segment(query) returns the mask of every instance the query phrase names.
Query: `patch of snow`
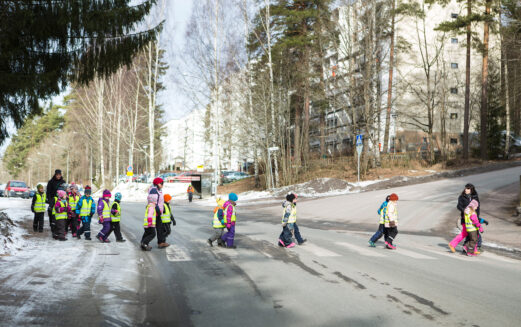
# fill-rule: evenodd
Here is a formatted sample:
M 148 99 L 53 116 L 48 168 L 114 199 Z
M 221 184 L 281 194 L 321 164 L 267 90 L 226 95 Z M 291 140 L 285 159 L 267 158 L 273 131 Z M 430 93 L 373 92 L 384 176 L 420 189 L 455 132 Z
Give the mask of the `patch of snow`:
M 429 169 L 428 169 L 424 171 L 426 172 L 433 173 L 437 173 L 437 171 Z
M 483 244 L 484 245 L 488 247 L 494 248 L 511 252 L 521 252 L 521 249 L 510 247 L 505 246 L 495 243 L 488 242 L 484 241 Z
M 30 209 L 30 200 L 0 198 L 0 255 L 10 255 L 24 247 L 26 242 L 23 236 L 27 234 L 24 228 L 20 227 L 20 224 L 25 220 L 32 219 L 33 215 Z
M 116 192 L 120 192 L 122 195 L 122 201 L 139 202 L 145 203 L 148 193 L 148 191 L 153 184 L 147 183 L 120 183 L 111 191 L 113 198 Z M 185 195 L 188 185 L 187 183 L 164 183 L 163 194 L 169 194 L 173 197 L 180 197 Z M 100 190 L 93 195 L 94 198 L 99 198 L 102 194 L 102 190 Z

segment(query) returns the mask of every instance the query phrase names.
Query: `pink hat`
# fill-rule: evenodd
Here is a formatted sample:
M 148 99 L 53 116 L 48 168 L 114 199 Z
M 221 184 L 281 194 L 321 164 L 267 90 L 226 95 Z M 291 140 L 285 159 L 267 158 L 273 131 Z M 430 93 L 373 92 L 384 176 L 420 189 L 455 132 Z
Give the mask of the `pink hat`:
M 479 207 L 479 203 L 475 200 L 473 200 L 469 203 L 468 207 L 470 207 L 474 209 L 475 210 Z
M 61 198 L 65 197 L 66 196 L 66 192 L 62 190 L 58 190 L 57 193 L 58 197 Z

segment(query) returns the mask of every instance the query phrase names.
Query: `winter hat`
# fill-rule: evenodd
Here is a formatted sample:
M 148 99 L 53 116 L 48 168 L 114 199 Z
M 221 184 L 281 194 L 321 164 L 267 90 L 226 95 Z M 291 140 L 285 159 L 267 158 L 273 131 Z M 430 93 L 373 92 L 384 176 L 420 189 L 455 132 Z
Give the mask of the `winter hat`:
M 44 187 L 43 186 L 42 184 L 38 184 L 36 188 L 37 190 Z
M 153 180 L 153 184 L 156 185 L 163 184 L 164 182 L 162 178 L 158 177 L 157 177 Z
M 150 204 L 157 204 L 158 200 L 158 195 L 156 194 L 149 194 L 147 198 L 147 202 Z
M 78 191 L 78 189 L 79 189 L 77 184 L 73 183 L 70 185 L 71 190 L 72 189 Z
M 164 202 L 168 203 L 172 200 L 172 196 L 169 194 L 165 194 L 164 197 Z
M 216 201 L 218 205 L 218 206 L 223 207 L 225 202 L 222 198 L 218 197 L 216 200 Z
M 397 194 L 396 193 L 392 193 L 389 197 L 389 200 L 392 201 L 398 201 L 399 199 Z
M 237 194 L 233 193 L 230 193 L 228 197 L 230 201 L 236 202 L 237 200 L 238 202 L 238 198 Z
M 115 200 L 116 200 L 120 201 L 122 198 L 122 194 L 119 192 L 118 191 L 115 195 Z
M 91 187 L 87 185 L 85 188 L 85 193 L 86 195 L 90 195 L 91 193 Z
M 62 190 L 58 190 L 57 193 L 58 197 L 60 198 L 64 198 L 66 196 L 66 192 Z
M 62 171 L 60 169 L 56 169 L 55 171 L 55 175 L 59 174 L 62 175 Z
M 295 194 L 291 193 L 290 193 L 286 195 L 286 200 L 290 202 L 294 202 L 292 201 L 296 198 Z
M 468 207 L 473 208 L 475 210 L 479 207 L 479 203 L 475 200 L 473 200 L 469 203 Z
M 111 193 L 110 190 L 106 189 L 103 191 L 103 195 L 104 199 L 106 197 L 110 198 L 111 197 Z

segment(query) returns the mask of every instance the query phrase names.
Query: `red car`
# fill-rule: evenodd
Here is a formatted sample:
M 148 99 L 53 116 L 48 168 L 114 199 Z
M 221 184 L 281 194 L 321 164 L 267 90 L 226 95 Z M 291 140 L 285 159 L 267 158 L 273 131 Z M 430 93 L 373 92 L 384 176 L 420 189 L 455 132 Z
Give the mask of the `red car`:
M 21 181 L 9 181 L 6 186 L 4 192 L 4 196 L 7 197 L 18 197 L 27 199 L 30 197 L 29 190 L 25 182 Z

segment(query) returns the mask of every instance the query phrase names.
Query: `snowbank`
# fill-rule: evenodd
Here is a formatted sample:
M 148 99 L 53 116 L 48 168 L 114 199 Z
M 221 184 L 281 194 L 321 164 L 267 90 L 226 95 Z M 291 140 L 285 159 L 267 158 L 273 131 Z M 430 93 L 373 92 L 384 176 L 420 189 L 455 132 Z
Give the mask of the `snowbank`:
M 23 235 L 27 234 L 26 230 L 20 226 L 22 222 L 32 218 L 32 214 L 30 210 L 30 200 L 14 199 L 0 198 L 0 255 L 8 255 L 13 253 L 22 248 L 26 244 Z
M 111 191 L 113 197 L 115 193 L 120 192 L 122 195 L 122 201 L 141 202 L 146 202 L 148 191 L 152 184 L 148 183 L 121 183 L 112 190 Z M 180 196 L 185 196 L 188 185 L 187 183 L 164 183 L 163 194 L 169 194 L 173 197 Z M 94 194 L 94 197 L 97 198 L 102 195 L 102 189 Z

